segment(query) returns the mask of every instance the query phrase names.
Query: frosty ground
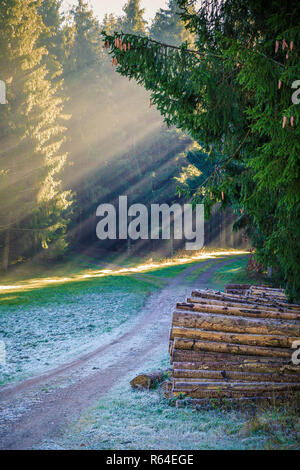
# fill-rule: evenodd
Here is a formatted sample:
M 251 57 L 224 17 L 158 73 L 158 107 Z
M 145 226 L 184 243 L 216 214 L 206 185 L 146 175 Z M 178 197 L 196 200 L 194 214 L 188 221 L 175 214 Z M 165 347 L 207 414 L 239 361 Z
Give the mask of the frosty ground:
M 0 316 L 0 339 L 5 341 L 7 349 L 7 365 L 1 369 L 2 390 L 0 390 L 2 423 L 0 446 L 4 448 L 32 448 L 47 449 L 64 448 L 109 449 L 194 449 L 297 448 L 299 444 L 300 422 L 292 405 L 287 409 L 277 408 L 238 410 L 214 407 L 200 410 L 175 408 L 160 391 L 138 392 L 131 389 L 129 382 L 135 374 L 169 366 L 167 336 L 175 301 L 183 300 L 193 285 L 221 288 L 231 279 L 243 278 L 246 257 L 230 255 L 175 262 L 171 265 L 150 263 L 144 270 L 124 269 L 116 274 L 113 269 L 104 271 L 95 267 L 66 276 L 43 279 L 22 280 L 15 285 L 2 285 Z

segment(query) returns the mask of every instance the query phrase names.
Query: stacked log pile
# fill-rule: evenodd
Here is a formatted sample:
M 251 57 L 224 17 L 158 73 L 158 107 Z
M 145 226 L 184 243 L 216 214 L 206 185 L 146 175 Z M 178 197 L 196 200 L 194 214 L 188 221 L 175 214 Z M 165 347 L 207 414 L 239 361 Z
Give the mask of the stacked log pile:
M 230 294 L 239 295 L 244 295 L 248 297 L 255 297 L 259 299 L 263 298 L 268 299 L 279 302 L 286 302 L 285 294 L 283 289 L 273 288 L 265 286 L 258 286 L 243 284 L 227 284 L 225 288 L 225 292 Z
M 278 289 L 270 289 L 265 287 L 230 285 L 225 293 L 208 290 L 194 291 L 185 303 L 178 303 L 172 319 L 169 348 L 173 369 L 170 395 L 179 397 L 183 395 L 194 399 L 215 398 L 265 398 L 283 397 L 300 390 L 300 367 L 292 363 L 293 343 L 300 340 L 300 305 L 288 304 L 282 291 Z M 243 294 L 232 293 L 233 290 L 243 292 Z

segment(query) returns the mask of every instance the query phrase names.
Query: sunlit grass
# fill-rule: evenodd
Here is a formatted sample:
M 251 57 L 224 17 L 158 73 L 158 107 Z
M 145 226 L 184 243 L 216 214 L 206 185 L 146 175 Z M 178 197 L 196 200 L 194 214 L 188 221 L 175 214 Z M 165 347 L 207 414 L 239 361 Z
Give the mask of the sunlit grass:
M 59 267 L 60 275 L 56 272 L 52 277 L 38 277 L 19 281 L 8 286 L 3 284 L 0 293 L 0 338 L 5 341 L 9 360 L 6 369 L 1 371 L 0 380 L 2 384 L 28 377 L 52 366 L 58 362 L 65 361 L 67 357 L 81 354 L 86 350 L 92 349 L 100 340 L 108 340 L 111 334 L 118 334 L 120 328 L 127 328 L 130 322 L 136 319 L 148 295 L 157 289 L 162 288 L 168 279 L 176 276 L 195 263 L 204 262 L 209 258 L 224 260 L 224 252 L 214 252 L 157 261 L 150 260 L 134 267 L 126 267 L 111 269 L 97 269 L 87 261 L 79 260 L 66 265 L 67 275 L 63 275 L 63 265 Z M 230 252 L 227 259 L 231 259 L 234 253 Z M 200 271 L 196 269 L 198 276 Z
M 271 280 L 267 278 L 266 272 L 262 273 L 258 273 L 251 271 L 247 271 L 246 267 L 247 267 L 248 260 L 245 256 L 245 258 L 233 261 L 233 262 L 217 270 L 211 279 L 208 286 L 214 289 L 224 290 L 226 284 L 230 283 L 253 284 L 251 285 L 264 284 L 272 284 Z
M 227 257 L 245 254 L 248 252 L 233 250 L 216 250 L 211 252 L 203 250 L 194 254 L 177 255 L 172 258 L 153 260 L 153 257 L 147 260 L 143 260 L 136 259 L 137 264 L 132 267 L 132 260 L 129 256 L 127 260 L 123 257 L 122 259 L 123 267 L 109 267 L 112 262 L 108 261 L 108 267 L 97 268 L 95 264 L 88 261 L 84 263 L 81 257 L 78 263 L 76 258 L 72 261 L 58 266 L 50 267 L 48 271 L 42 270 L 34 277 L 30 277 L 30 266 L 27 272 L 24 268 L 19 272 L 17 270 L 3 278 L 0 288 L 0 292 L 5 293 L 25 290 L 30 289 L 39 289 L 51 285 L 65 283 L 76 282 L 110 276 L 146 273 L 169 277 L 166 268 L 171 267 L 175 268 L 170 275 L 175 275 L 192 263 L 222 257 Z M 119 260 L 116 257 L 114 264 Z

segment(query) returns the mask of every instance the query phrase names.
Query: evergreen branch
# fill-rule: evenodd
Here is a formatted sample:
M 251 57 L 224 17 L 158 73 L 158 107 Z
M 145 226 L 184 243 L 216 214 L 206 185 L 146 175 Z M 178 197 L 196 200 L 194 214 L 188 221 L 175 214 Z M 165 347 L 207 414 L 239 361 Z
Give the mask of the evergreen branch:
M 222 167 L 223 167 L 233 160 L 237 154 L 238 154 L 245 143 L 250 133 L 250 128 L 249 128 L 242 141 L 239 145 L 238 147 L 231 156 L 230 156 L 228 160 L 226 160 Z
M 135 37 L 133 38 L 146 40 L 150 43 L 155 44 L 166 49 L 172 49 L 177 50 L 181 52 L 186 52 L 192 55 L 198 55 L 203 57 L 208 56 L 214 57 L 224 60 L 228 59 L 221 55 L 206 51 L 207 52 L 199 51 L 193 49 L 189 49 L 181 46 L 177 46 L 168 44 L 155 40 L 151 38 L 146 38 L 142 36 L 133 34 L 126 34 L 122 32 L 116 34 L 112 37 L 128 36 Z M 277 61 L 272 58 L 261 52 L 256 50 L 257 51 L 251 51 L 259 55 L 272 62 L 278 66 L 284 68 L 285 65 Z M 104 30 L 101 34 L 105 37 L 110 37 Z M 244 50 L 246 49 L 249 50 L 245 45 Z

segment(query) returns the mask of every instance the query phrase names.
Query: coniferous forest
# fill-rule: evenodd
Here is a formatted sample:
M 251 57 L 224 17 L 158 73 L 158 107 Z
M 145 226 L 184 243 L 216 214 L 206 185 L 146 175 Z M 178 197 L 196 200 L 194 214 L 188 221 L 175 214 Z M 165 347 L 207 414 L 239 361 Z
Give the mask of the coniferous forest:
M 5 425 L 0 434 L 0 448 L 21 448 L 158 449 L 299 449 L 300 236 L 300 3 L 295 0 L 166 0 L 149 20 L 150 1 L 122 0 L 122 13 L 108 13 L 101 17 L 95 13 L 95 3 L 84 0 L 0 0 L 0 404 Z M 173 212 L 168 233 L 163 226 L 156 235 L 151 227 L 152 207 L 191 206 L 191 214 L 204 205 L 204 246 L 196 252 L 188 249 Z M 147 207 L 146 228 L 134 221 L 135 232 L 152 235 L 141 237 L 114 236 L 99 240 L 99 205 L 119 207 L 120 196 L 127 196 L 129 223 Z M 254 406 L 266 398 L 268 406 L 251 413 L 244 400 Z M 124 232 L 121 215 L 113 232 Z M 33 390 L 41 405 L 33 405 Z M 242 403 L 242 413 L 234 408 L 236 402 Z M 88 406 L 97 406 L 86 415 Z
M 1 78 L 7 86 L 7 106 L 1 106 L 1 238 L 2 266 L 5 271 L 9 264 L 32 258 L 55 260 L 69 250 L 95 243 L 95 209 L 100 202 L 112 201 L 120 194 L 127 194 L 132 202 L 176 201 L 181 194 L 206 202 L 207 217 L 216 203 L 235 212 L 235 229 L 242 229 L 255 249 L 257 261 L 275 271 L 292 298 L 299 298 L 299 162 L 298 107 L 292 100 L 293 91 L 297 102 L 297 75 L 299 64 L 296 46 L 298 30 L 298 4 L 293 2 L 281 9 L 272 1 L 268 7 L 258 2 L 223 2 L 218 10 L 204 5 L 197 15 L 194 3 L 170 1 L 168 9 L 160 9 L 150 25 L 145 20 L 139 2 L 133 1 L 124 5 L 123 16 L 106 15 L 101 24 L 85 1 L 78 2 L 68 11 L 62 11 L 60 0 L 43 2 L 3 1 L 1 7 Z M 114 43 L 116 37 L 133 46 L 129 52 L 115 48 Z M 174 177 L 185 181 L 181 192 Z M 112 56 L 118 60 L 117 74 L 111 60 Z
M 156 200 L 166 202 L 176 199 L 176 184 L 174 177 L 180 175 L 182 167 L 187 165 L 185 153 L 192 141 L 190 137 L 165 126 L 158 112 L 149 108 L 149 96 L 143 89 L 116 74 L 104 49 L 100 31 L 122 30 L 146 35 L 146 23 L 136 2 L 129 2 L 121 19 L 106 15 L 102 25 L 97 21 L 86 2 L 81 1 L 65 14 L 61 13 L 61 2 L 49 0 L 44 2 L 3 2 L 1 10 L 1 78 L 7 85 L 7 106 L 1 106 L 1 240 L 2 266 L 5 271 L 11 263 L 32 258 L 54 260 L 62 256 L 66 251 L 93 244 L 96 240 L 95 227 L 96 208 L 100 202 L 112 201 L 121 194 L 127 194 L 131 201 L 139 200 L 149 203 Z M 167 21 L 173 42 L 179 43 L 185 32 L 183 25 L 170 9 L 159 15 L 152 25 L 154 38 L 162 33 L 162 24 Z

